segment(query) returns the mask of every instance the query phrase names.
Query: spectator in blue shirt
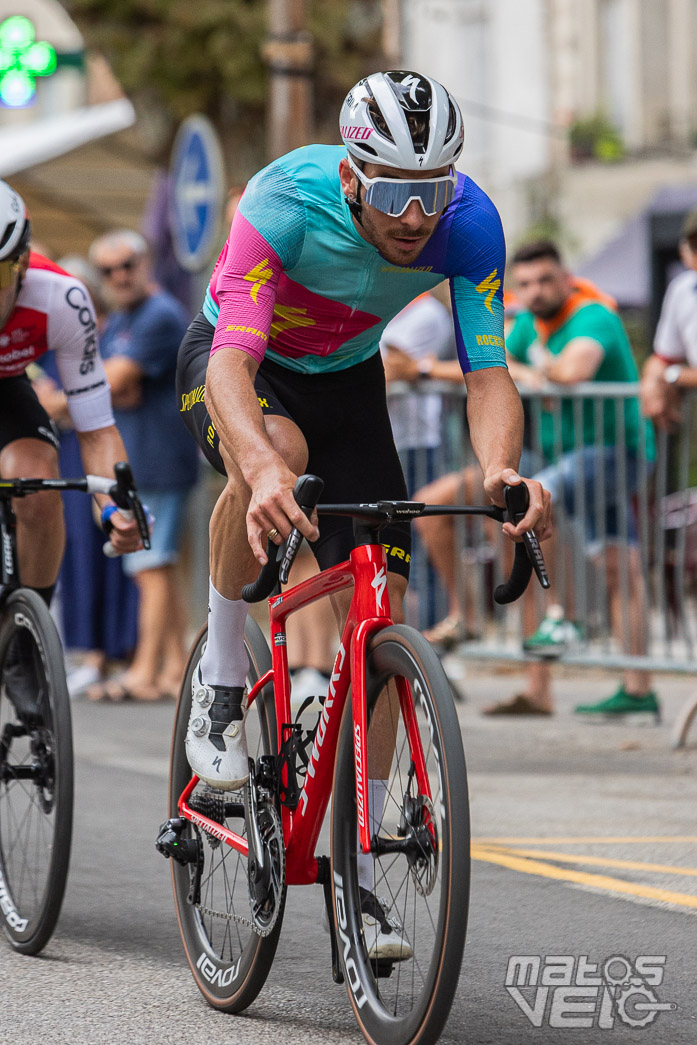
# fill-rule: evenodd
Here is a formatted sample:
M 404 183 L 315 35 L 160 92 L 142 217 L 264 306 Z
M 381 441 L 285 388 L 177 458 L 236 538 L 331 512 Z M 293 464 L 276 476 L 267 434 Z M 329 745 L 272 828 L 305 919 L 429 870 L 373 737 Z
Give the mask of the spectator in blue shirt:
M 142 500 L 147 503 L 156 520 L 151 549 L 125 556 L 124 569 L 135 578 L 140 595 L 138 640 L 132 664 L 120 678 L 106 683 L 101 694 L 105 700 L 152 700 L 178 693 L 185 662 L 185 615 L 176 566 L 187 497 L 197 478 L 198 454 L 180 418 L 174 390 L 174 378 L 178 348 L 190 320 L 183 306 L 170 294 L 152 282 L 150 252 L 142 235 L 129 230 L 116 230 L 100 237 L 90 247 L 90 259 L 103 278 L 103 293 L 111 309 L 99 340 L 111 389 L 117 423 L 124 441 Z

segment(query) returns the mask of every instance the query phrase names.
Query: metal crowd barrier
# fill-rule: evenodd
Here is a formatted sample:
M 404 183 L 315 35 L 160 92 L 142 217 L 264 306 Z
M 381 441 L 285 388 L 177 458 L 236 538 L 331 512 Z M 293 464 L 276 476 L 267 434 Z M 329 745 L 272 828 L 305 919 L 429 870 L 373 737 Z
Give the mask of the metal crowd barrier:
M 575 469 L 573 518 L 561 502 L 555 503 L 555 553 L 550 564 L 557 600 L 582 629 L 582 641 L 558 658 L 566 665 L 686 673 L 697 672 L 697 468 L 696 393 L 682 396 L 682 419 L 675 433 L 656 431 L 655 460 L 642 423 L 635 455 L 629 454 L 625 437 L 625 419 L 636 406 L 639 384 L 590 382 L 563 388 L 551 385 L 540 392 L 519 388 L 526 410 L 526 460 L 521 465 L 522 474 L 532 475 L 541 462 L 540 428 L 543 405 L 551 415 L 556 460 L 561 456 L 562 403 L 571 403 L 576 454 L 584 449 L 583 429 L 592 422 L 598 448 L 603 446 L 602 428 L 612 419 L 616 433 L 614 448 L 596 462 L 589 492 L 579 468 Z M 457 653 L 478 659 L 529 661 L 521 645 L 524 637 L 522 607 L 495 608 L 490 590 L 504 578 L 509 551 L 499 529 L 485 520 L 456 521 L 457 563 L 455 580 L 461 621 L 478 637 L 458 645 Z M 408 450 L 410 495 L 432 477 L 435 459 L 438 473 L 471 469 L 470 476 L 480 475 L 466 428 L 464 386 L 424 381 L 420 386 L 393 383 L 388 397 L 439 392 L 442 396 L 441 445 L 436 450 Z M 444 596 L 428 571 L 423 550 L 417 545 L 414 552 L 411 601 L 406 609 L 411 622 L 422 628 L 445 614 Z M 674 732 L 674 746 L 682 746 L 697 709 L 697 695 L 683 710 Z M 616 505 L 613 535 L 607 533 L 607 481 L 611 478 Z M 592 516 L 595 531 L 590 544 L 577 520 Z M 621 626 L 612 627 L 611 598 L 619 599 Z M 543 593 L 537 590 L 537 622 L 544 616 Z M 608 589 L 608 563 L 612 566 L 612 593 Z M 629 541 L 633 524 L 636 530 L 636 542 Z

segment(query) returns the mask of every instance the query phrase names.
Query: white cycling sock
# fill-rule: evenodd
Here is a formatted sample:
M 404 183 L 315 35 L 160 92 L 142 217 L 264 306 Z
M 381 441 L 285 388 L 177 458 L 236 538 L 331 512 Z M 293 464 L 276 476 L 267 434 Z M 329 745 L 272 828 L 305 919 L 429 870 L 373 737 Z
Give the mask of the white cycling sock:
M 374 834 L 378 832 L 383 816 L 388 781 L 379 779 L 368 779 L 369 824 L 371 840 Z M 375 888 L 374 873 L 374 858 L 372 854 L 363 852 L 359 843 L 357 855 L 357 873 L 359 885 L 372 892 Z
M 244 646 L 244 629 L 248 611 L 248 604 L 242 600 L 229 600 L 222 596 L 209 580 L 208 635 L 207 644 L 201 662 L 201 675 L 203 684 L 231 687 L 244 687 L 249 668 L 247 655 Z

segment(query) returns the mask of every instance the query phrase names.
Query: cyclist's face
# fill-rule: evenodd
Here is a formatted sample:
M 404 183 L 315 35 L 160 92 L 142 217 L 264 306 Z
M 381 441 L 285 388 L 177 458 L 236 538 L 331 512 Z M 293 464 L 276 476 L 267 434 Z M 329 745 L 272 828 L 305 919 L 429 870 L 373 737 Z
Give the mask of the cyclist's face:
M 361 222 L 357 227 L 362 236 L 377 248 L 382 256 L 392 264 L 407 265 L 413 263 L 424 248 L 434 231 L 441 214 L 426 216 L 419 200 L 412 200 L 403 214 L 397 217 L 387 215 L 365 202 L 364 191 L 345 159 L 340 166 L 342 187 L 346 196 L 357 197 L 360 188 L 362 205 Z M 366 163 L 362 171 L 367 178 L 383 177 L 416 180 L 448 175 L 451 171 L 448 166 L 428 171 L 407 171 L 381 165 Z
M 101 275 L 103 282 L 102 287 L 105 297 L 111 306 L 119 309 L 130 308 L 144 300 L 148 293 L 149 285 L 149 271 L 148 260 L 145 255 L 135 253 L 128 243 L 117 243 L 109 245 L 101 244 L 93 260 Z
M 531 261 L 521 262 L 513 266 L 517 294 L 523 307 L 542 319 L 552 319 L 563 306 L 570 292 L 571 287 L 569 273 L 552 258 L 542 258 Z
M 27 270 L 29 258 L 28 250 L 19 260 L 16 269 L 12 274 L 8 286 L 0 288 L 0 331 L 14 310 L 19 290 L 21 279 Z

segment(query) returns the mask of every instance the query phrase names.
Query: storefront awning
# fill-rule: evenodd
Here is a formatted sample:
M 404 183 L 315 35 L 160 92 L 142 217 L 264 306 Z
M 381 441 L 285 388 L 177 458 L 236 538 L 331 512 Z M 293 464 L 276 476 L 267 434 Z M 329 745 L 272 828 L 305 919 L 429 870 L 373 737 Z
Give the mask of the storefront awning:
M 0 177 L 5 178 L 65 154 L 89 142 L 127 128 L 135 122 L 135 112 L 131 102 L 124 98 L 110 102 L 78 109 L 71 112 L 22 124 L 14 127 L 0 127 Z

